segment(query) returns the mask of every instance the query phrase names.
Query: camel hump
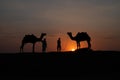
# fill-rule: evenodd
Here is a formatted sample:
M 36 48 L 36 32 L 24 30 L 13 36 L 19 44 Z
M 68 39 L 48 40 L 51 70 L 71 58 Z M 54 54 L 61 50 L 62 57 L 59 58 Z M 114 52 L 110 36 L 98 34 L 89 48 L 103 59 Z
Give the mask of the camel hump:
M 33 39 L 37 37 L 36 36 L 32 34 L 31 35 L 27 34 L 29 35 L 25 35 L 24 38 L 25 39 L 31 39 L 29 38 Z
M 83 37 L 84 37 L 88 34 L 85 32 L 78 32 L 76 36 Z
M 90 37 L 87 32 L 78 32 L 76 36 L 84 39 L 85 38 L 90 40 Z
M 32 34 L 31 35 L 27 34 L 29 35 L 25 35 L 25 37 L 34 37 L 36 35 Z
M 86 36 L 89 36 L 87 32 L 81 32 L 80 35 L 88 37 Z
M 88 34 L 87 32 L 84 32 L 82 33 L 84 37 L 89 38 L 87 39 L 91 40 L 91 38 Z

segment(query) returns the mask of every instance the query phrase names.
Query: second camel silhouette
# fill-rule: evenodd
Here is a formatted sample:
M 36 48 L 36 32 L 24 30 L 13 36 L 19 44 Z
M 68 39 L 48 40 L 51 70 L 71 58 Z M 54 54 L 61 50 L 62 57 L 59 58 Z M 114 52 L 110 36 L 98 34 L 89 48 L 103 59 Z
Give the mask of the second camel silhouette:
M 77 44 L 77 49 L 80 49 L 80 42 L 83 41 L 87 41 L 88 45 L 88 49 L 92 48 L 91 47 L 91 42 L 90 44 L 91 39 L 89 35 L 88 36 L 87 32 L 82 32 L 80 33 L 79 31 L 75 37 L 73 37 L 71 32 L 67 32 L 67 33 L 69 36 L 71 40 L 75 40 Z

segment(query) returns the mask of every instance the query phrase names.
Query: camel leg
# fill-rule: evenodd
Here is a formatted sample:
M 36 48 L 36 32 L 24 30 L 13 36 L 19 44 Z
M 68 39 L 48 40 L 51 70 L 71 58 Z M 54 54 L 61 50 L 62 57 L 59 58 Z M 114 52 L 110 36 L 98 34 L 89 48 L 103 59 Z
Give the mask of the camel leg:
M 77 49 L 79 49 L 79 44 L 77 42 Z
M 20 53 L 23 53 L 23 49 L 24 45 L 23 43 L 20 48 Z
M 80 41 L 78 44 L 78 49 L 80 49 Z
M 20 53 L 22 53 L 22 48 L 20 46 Z
M 34 53 L 35 49 L 34 51 L 35 47 L 35 44 L 33 42 L 33 48 L 32 52 Z
M 80 42 L 77 42 L 77 49 L 80 49 Z
M 90 41 L 87 41 L 88 45 L 89 50 L 91 48 L 91 44 Z

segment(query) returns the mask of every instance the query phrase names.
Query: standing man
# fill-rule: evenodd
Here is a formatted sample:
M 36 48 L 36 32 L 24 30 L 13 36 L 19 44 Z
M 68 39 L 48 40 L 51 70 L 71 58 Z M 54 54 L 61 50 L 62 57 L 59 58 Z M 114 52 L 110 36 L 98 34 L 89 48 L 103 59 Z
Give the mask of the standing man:
M 46 39 L 42 40 L 42 52 L 46 52 L 47 44 Z
M 57 43 L 57 52 L 61 52 L 61 40 L 62 39 L 58 38 Z

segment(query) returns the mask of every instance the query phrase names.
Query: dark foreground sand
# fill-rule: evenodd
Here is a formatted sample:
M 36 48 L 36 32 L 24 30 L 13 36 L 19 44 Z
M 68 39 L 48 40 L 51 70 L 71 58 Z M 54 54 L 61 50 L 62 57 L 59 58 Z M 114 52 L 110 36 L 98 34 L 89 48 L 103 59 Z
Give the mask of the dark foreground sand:
M 59 80 L 61 77 L 72 78 L 81 78 L 85 79 L 87 76 L 87 79 L 90 79 L 91 77 L 98 80 L 105 79 L 111 79 L 116 77 L 114 76 L 119 76 L 120 70 L 120 52 L 114 51 L 80 51 L 78 52 L 62 52 L 56 53 L 58 52 L 39 53 L 26 53 L 6 54 L 0 54 L 0 74 L 4 76 L 38 76 L 36 77 L 40 76 L 44 78 L 47 77 L 47 78 L 51 77 L 55 78 L 59 77 Z

